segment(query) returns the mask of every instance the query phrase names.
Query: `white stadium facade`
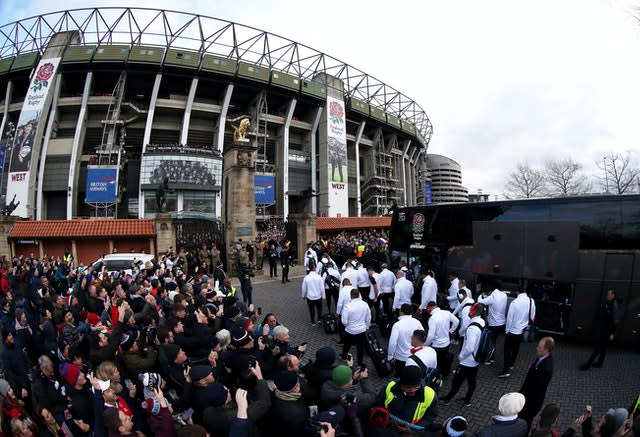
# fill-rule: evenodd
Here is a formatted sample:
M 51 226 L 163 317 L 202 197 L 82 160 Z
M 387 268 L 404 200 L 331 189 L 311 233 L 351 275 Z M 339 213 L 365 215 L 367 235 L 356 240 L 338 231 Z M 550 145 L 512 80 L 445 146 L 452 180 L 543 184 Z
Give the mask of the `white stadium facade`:
M 222 156 L 242 118 L 251 120 L 247 137 L 257 148 L 254 188 L 257 220 L 287 216 L 292 213 L 310 213 L 319 216 L 383 215 L 392 205 L 420 205 L 429 197 L 425 155 L 433 127 L 420 105 L 387 84 L 335 58 L 285 38 L 225 20 L 179 12 L 152 9 L 102 8 L 59 11 L 0 26 L 0 147 L 3 158 L 2 193 L 12 215 L 37 220 L 66 220 L 82 217 L 153 218 L 158 211 L 157 194 L 163 183 L 167 212 L 185 216 L 222 218 L 224 189 L 223 176 Z

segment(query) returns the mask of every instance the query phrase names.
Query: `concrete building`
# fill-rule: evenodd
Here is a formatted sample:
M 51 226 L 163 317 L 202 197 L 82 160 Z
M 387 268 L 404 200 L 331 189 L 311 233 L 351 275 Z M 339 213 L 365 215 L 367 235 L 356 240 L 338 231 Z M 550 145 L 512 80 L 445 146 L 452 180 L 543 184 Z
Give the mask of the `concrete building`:
M 382 215 L 393 203 L 411 205 L 423 203 L 427 148 L 433 128 L 424 110 L 410 98 L 373 77 L 335 58 L 287 39 L 235 23 L 186 13 L 119 8 L 60 11 L 0 26 L 0 143 L 7 145 L 1 191 L 16 216 L 38 220 L 84 217 L 123 218 L 154 218 L 158 212 L 167 212 L 174 218 L 189 220 L 224 220 L 224 196 L 233 180 L 223 180 L 223 155 L 242 119 L 250 119 L 247 139 L 257 151 L 255 162 L 242 162 L 255 167 L 255 183 L 245 189 L 254 192 L 257 221 L 303 213 L 324 216 Z
M 467 188 L 462 185 L 462 170 L 460 165 L 452 159 L 445 156 L 434 154 L 427 154 L 427 166 L 431 182 L 432 203 L 468 202 L 469 198 Z

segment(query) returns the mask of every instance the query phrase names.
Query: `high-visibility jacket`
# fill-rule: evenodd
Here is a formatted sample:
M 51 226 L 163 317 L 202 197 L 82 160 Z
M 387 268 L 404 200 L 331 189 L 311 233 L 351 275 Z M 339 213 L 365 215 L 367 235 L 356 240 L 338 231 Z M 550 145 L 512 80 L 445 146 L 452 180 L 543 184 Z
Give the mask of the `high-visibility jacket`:
M 423 389 L 424 396 L 422 401 L 418 403 L 418 404 L 411 419 L 411 423 L 416 424 L 421 420 L 436 397 L 435 392 L 432 388 L 425 386 Z M 394 387 L 397 383 L 394 379 L 387 384 L 385 391 L 385 408 L 389 409 L 391 404 L 397 397 L 393 390 Z

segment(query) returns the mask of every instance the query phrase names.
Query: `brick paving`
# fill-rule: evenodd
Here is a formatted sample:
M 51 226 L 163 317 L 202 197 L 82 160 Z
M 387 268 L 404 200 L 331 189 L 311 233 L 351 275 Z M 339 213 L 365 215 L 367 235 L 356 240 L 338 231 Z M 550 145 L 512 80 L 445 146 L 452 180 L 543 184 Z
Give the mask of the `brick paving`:
M 599 369 L 593 368 L 586 372 L 577 371 L 580 363 L 586 361 L 591 351 L 589 345 L 561 337 L 556 339 L 555 366 L 554 375 L 547 392 L 546 403 L 555 402 L 561 407 L 559 429 L 564 431 L 583 410 L 586 403 L 593 406 L 594 416 L 601 417 L 609 407 L 628 407 L 640 392 L 640 380 L 639 375 L 640 353 L 627 347 L 613 347 L 609 349 L 603 368 Z M 290 275 L 291 282 L 282 285 L 280 279 L 261 276 L 254 278 L 254 306 L 262 307 L 263 313 L 274 312 L 282 324 L 289 328 L 292 344 L 308 341 L 308 345 L 305 359 L 314 358 L 317 348 L 331 346 L 340 352 L 341 348 L 336 345 L 337 335 L 327 335 L 321 326 L 311 326 L 307 306 L 300 296 L 300 287 L 304 271 L 301 266 L 292 267 Z M 535 343 L 522 345 L 512 376 L 506 379 L 499 379 L 495 376 L 501 369 L 503 335 L 498 342 L 496 357 L 497 363 L 492 366 L 480 366 L 477 388 L 470 407 L 465 407 L 460 400 L 467 389 L 464 383 L 457 397 L 447 406 L 439 405 L 439 422 L 454 415 L 461 415 L 467 418 L 474 433 L 491 422 L 491 417 L 497 413 L 498 400 L 505 393 L 519 390 L 528 369 L 535 357 Z M 368 356 L 365 361 L 370 369 L 370 377 L 376 389 L 382 389 L 389 378 L 378 377 Z M 443 386 L 441 393 L 448 393 L 451 377 Z M 322 309 L 326 312 L 326 302 Z

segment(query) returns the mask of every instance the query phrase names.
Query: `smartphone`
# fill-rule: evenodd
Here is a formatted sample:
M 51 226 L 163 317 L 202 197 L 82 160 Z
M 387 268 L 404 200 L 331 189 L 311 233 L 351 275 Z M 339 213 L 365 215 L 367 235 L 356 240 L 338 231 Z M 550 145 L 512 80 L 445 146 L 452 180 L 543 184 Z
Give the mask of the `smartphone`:
M 307 345 L 307 342 L 304 342 L 300 343 L 300 346 L 304 346 Z
M 181 418 L 182 420 L 186 422 L 187 421 L 190 419 L 194 412 L 195 411 L 191 408 L 189 408 L 183 412 Z
M 364 364 L 360 366 L 360 371 L 362 372 L 366 370 L 367 369 L 366 364 L 365 366 Z
M 311 405 L 308 407 L 309 411 L 309 417 L 313 417 L 317 415 L 318 413 L 318 406 L 316 405 Z

